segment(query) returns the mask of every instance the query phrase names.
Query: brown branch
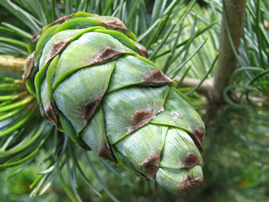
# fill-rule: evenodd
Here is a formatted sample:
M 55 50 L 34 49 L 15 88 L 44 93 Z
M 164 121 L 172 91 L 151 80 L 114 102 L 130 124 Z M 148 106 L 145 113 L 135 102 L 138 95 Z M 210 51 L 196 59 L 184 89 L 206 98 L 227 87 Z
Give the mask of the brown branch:
M 228 27 L 232 40 L 234 47 L 237 52 L 239 47 L 241 38 L 243 34 L 244 18 L 246 6 L 246 0 L 224 0 L 225 5 L 223 8 L 221 27 L 219 38 L 219 50 L 220 54 L 216 65 L 214 77 L 211 79 L 207 79 L 196 91 L 207 97 L 208 101 L 209 101 L 208 116 L 213 119 L 217 115 L 218 111 L 225 103 L 223 96 L 223 92 L 229 84 L 229 80 L 232 74 L 236 69 L 238 64 L 229 39 L 228 34 L 226 27 L 226 22 Z M 198 79 L 185 78 L 182 83 L 180 87 L 194 87 L 201 81 Z M 180 78 L 175 79 L 180 81 Z
M 208 98 L 208 99 L 212 99 L 213 83 L 213 78 L 209 79 L 206 79 L 196 91 L 201 94 Z M 191 78 L 185 77 L 180 86 L 181 87 L 194 87 L 198 85 L 200 81 L 200 79 Z M 176 83 L 177 82 L 182 78 L 178 76 L 176 77 L 175 78 Z
M 220 43 L 219 50 L 220 54 L 217 62 L 214 76 L 213 91 L 213 99 L 215 103 L 221 104 L 225 103 L 223 96 L 223 92 L 225 88 L 229 85 L 229 81 L 230 77 L 234 71 L 237 67 L 237 61 L 230 42 L 228 36 L 226 28 L 226 24 L 225 20 L 227 19 L 228 28 L 236 51 L 238 50 L 240 44 L 240 40 L 243 34 L 244 18 L 246 6 L 246 0 L 224 0 L 225 6 L 223 4 L 223 11 L 222 16 L 221 29 L 219 39 L 219 45 Z
M 26 63 L 26 59 L 20 58 L 14 58 L 6 56 L 0 55 L 0 70 L 15 71 L 23 72 L 24 71 L 24 67 Z

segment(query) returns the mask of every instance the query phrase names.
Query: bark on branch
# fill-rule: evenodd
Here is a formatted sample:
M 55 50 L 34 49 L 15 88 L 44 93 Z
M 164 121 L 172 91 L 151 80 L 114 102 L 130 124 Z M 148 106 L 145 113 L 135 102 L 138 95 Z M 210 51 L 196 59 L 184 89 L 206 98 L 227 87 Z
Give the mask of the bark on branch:
M 229 39 L 225 20 L 227 20 L 228 29 L 231 35 L 232 41 L 237 52 L 239 47 L 241 38 L 243 34 L 244 18 L 247 0 L 223 0 L 224 5 L 223 6 L 222 20 L 221 25 L 221 29 L 219 39 L 219 50 L 220 54 L 217 62 L 214 76 L 213 93 L 213 101 L 219 104 L 225 103 L 223 96 L 224 89 L 228 86 L 230 77 L 234 71 L 237 67 L 237 61 L 230 42 Z
M 13 58 L 1 55 L 0 56 L 0 70 L 5 70 L 18 71 L 22 72 L 24 71 L 24 67 L 26 63 L 26 59 L 20 58 Z
M 206 79 L 202 84 L 196 91 L 201 94 L 205 96 L 207 98 L 211 100 L 212 99 L 213 83 L 213 78 L 209 78 L 211 79 Z M 180 86 L 181 87 L 193 87 L 197 86 L 200 82 L 200 79 L 191 78 L 185 77 Z M 182 78 L 178 77 L 179 76 L 175 77 L 175 81 L 180 81 L 181 79 Z

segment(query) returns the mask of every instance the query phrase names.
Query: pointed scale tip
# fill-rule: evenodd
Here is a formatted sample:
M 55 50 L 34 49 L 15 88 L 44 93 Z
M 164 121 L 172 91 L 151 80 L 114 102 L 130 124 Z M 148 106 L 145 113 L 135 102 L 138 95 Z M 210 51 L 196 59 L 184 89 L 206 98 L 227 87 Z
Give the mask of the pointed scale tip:
M 159 152 L 155 154 L 147 159 L 143 162 L 143 166 L 144 172 L 151 176 L 154 180 L 155 178 L 155 176 L 158 169 L 160 165 L 161 153 L 162 152 Z
M 180 195 L 182 196 L 184 195 L 191 190 L 197 187 L 202 183 L 203 179 L 202 167 L 199 165 L 195 166 L 195 167 L 187 169 L 186 168 L 180 169 L 159 168 L 156 175 L 156 180 L 163 188 L 172 193 L 176 195 Z

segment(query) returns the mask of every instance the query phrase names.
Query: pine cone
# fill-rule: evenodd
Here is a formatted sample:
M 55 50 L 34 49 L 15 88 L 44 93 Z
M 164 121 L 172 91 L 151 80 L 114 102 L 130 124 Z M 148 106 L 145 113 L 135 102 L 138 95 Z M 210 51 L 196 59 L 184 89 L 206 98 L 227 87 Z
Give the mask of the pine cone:
M 159 184 L 172 193 L 182 195 L 199 185 L 203 179 L 201 154 L 204 138 L 204 125 L 201 119 L 186 97 L 173 87 L 173 82 L 147 58 L 147 51 L 141 44 L 137 43 L 134 34 L 127 30 L 124 24 L 118 19 L 113 17 L 101 16 L 79 12 L 59 19 L 40 30 L 30 42 L 28 47 L 30 54 L 28 58 L 23 80 L 24 85 L 31 94 L 35 95 L 40 105 L 40 110 L 43 116 L 57 126 L 59 130 L 66 132 L 72 140 L 86 150 L 91 150 L 102 158 L 122 165 L 133 174 L 147 180 L 156 180 Z

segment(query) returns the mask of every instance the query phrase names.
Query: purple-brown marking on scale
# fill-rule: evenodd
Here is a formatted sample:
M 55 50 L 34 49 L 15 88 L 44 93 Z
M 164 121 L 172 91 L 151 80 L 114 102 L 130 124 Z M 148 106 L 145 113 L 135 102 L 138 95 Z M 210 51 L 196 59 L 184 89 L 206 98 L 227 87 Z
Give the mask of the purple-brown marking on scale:
M 66 45 L 66 44 L 70 42 L 70 40 L 61 40 L 57 41 L 54 43 L 50 53 L 50 57 L 49 60 L 56 56 L 60 51 L 61 53 L 61 51 Z
M 48 25 L 50 25 L 53 26 L 51 25 L 61 24 L 66 21 L 75 14 L 71 14 L 71 15 L 64 16 L 59 18 L 53 22 Z
M 52 104 L 50 103 L 49 103 L 44 110 L 44 111 L 46 115 L 46 117 L 43 118 L 46 118 L 47 117 L 48 120 L 57 126 L 58 125 L 58 121 L 57 116 L 54 109 L 53 108 Z
M 35 33 L 29 42 L 29 44 L 33 43 L 36 39 L 38 39 L 42 30 L 41 28 L 37 33 Z
M 197 155 L 193 154 L 188 154 L 184 159 L 182 163 L 180 168 L 191 168 L 197 165 L 201 164 L 201 162 Z
M 105 25 L 110 27 L 119 29 L 123 30 L 127 30 L 126 27 L 123 23 L 123 22 L 118 19 L 112 19 L 114 20 L 110 19 L 106 20 L 102 19 L 104 20 L 98 20 Z
M 34 66 L 34 61 L 35 57 L 36 56 L 32 55 L 28 57 L 26 62 L 26 66 L 27 72 L 26 71 L 27 75 L 26 73 L 24 80 L 25 78 L 25 81 L 29 78 L 31 73 Z
M 143 164 L 143 168 L 144 172 L 148 174 L 153 178 L 155 179 L 156 173 L 160 165 L 160 162 L 161 152 L 159 152 L 157 153 L 152 156 L 151 156 L 144 161 Z
M 112 58 L 123 53 L 124 52 L 121 52 L 114 50 L 110 48 L 106 48 L 103 52 L 96 57 L 90 64 L 99 63 Z
M 200 147 L 203 148 L 204 140 L 204 138 L 205 134 L 203 129 L 199 127 L 197 129 L 192 132 L 192 133 L 196 139 L 199 144 Z
M 106 160 L 116 163 L 116 162 L 115 158 L 113 154 L 110 150 L 106 145 L 107 144 L 102 144 L 98 151 L 98 154 L 97 155 Z
M 179 194 L 183 196 L 184 195 L 191 190 L 195 188 L 201 184 L 202 182 L 202 180 L 191 175 L 192 176 L 187 176 L 182 182 L 182 184 L 180 188 Z
M 84 119 L 87 123 L 89 121 L 92 116 L 96 111 L 101 101 L 102 101 L 103 95 L 100 96 L 84 105 Z
M 163 72 L 158 69 L 157 69 L 153 71 L 145 77 L 144 77 L 142 81 L 146 83 L 153 83 L 162 84 L 173 83 L 173 81 L 168 78 Z
M 136 130 L 149 123 L 150 121 L 153 117 L 154 113 L 153 111 L 143 110 L 138 110 L 140 111 L 136 111 L 136 112 L 133 116 L 131 122 L 131 126 L 130 133 Z
M 85 151 L 91 151 L 92 150 L 87 144 L 86 146 L 86 142 L 84 145 L 78 145 Z
M 137 50 L 138 50 L 140 55 L 146 58 L 148 58 L 148 51 L 144 48 L 136 46 Z

